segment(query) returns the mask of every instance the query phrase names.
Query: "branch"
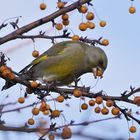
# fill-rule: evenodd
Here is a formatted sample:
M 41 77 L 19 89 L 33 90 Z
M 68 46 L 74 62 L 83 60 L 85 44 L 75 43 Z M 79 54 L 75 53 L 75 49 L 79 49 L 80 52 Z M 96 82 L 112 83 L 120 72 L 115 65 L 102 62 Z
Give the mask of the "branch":
M 56 11 L 56 12 L 53 13 L 48 16 L 45 17 L 31 23 L 22 27 L 11 33 L 5 36 L 0 39 L 0 45 L 11 40 L 12 40 L 16 39 L 16 35 L 21 35 L 35 28 L 51 21 L 54 21 L 54 19 L 67 12 L 73 11 L 75 9 L 81 5 L 86 4 L 84 3 L 88 3 L 92 0 L 78 0 L 78 1 L 68 6 Z

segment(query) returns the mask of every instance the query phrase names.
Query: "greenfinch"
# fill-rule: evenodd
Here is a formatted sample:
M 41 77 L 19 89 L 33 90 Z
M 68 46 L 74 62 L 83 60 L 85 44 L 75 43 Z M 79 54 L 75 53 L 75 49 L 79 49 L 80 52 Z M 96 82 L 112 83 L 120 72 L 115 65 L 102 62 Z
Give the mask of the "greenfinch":
M 89 72 L 91 73 L 93 72 L 95 78 L 98 76 L 102 77 L 104 71 L 106 70 L 107 66 L 107 61 L 108 63 L 107 57 L 105 53 L 101 48 L 93 46 L 91 46 L 83 42 L 77 41 L 65 41 L 58 43 L 54 44 L 51 48 L 46 51 L 37 58 L 34 60 L 27 66 L 22 70 L 20 71 L 21 75 L 21 78 L 28 80 L 38 80 L 44 83 L 50 83 L 55 82 L 57 86 L 61 86 L 71 84 L 74 80 L 78 78 L 82 75 Z

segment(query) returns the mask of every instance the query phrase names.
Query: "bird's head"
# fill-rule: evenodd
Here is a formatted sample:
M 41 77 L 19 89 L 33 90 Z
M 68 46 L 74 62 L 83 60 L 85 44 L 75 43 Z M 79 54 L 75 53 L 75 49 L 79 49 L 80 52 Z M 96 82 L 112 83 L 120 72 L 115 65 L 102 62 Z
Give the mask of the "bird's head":
M 93 72 L 95 78 L 99 77 L 102 78 L 103 74 L 107 67 L 108 61 L 107 57 L 105 53 L 101 48 L 97 47 L 91 47 L 87 48 L 86 52 L 88 63 L 88 67 L 89 67 L 91 72 Z

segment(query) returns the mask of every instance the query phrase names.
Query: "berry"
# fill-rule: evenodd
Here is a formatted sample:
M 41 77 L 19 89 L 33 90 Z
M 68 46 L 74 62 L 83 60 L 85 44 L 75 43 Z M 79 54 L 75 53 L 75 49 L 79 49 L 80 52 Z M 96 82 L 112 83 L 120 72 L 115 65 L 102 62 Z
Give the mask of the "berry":
M 83 110 L 87 110 L 88 109 L 88 105 L 85 103 L 84 102 L 81 106 L 82 111 Z
M 31 119 L 28 119 L 28 123 L 29 125 L 33 125 L 35 122 L 33 118 L 29 118 Z
M 18 100 L 18 102 L 22 104 L 23 103 L 25 102 L 25 98 L 23 97 L 19 97 Z
M 65 13 L 65 14 L 62 15 L 62 20 L 67 21 L 69 17 L 69 15 Z
M 87 24 L 82 22 L 82 23 L 79 24 L 79 28 L 81 31 L 85 31 L 87 28 Z
M 136 10 L 134 6 L 130 6 L 132 7 L 129 7 L 129 13 L 133 14 L 137 11 Z
M 103 115 L 107 115 L 109 112 L 108 108 L 104 107 L 105 108 L 102 108 L 101 112 Z
M 100 113 L 101 112 L 101 108 L 99 107 L 97 107 L 94 109 L 95 113 Z
M 49 110 L 47 110 L 43 111 L 44 116 L 45 115 L 48 115 L 49 114 Z
M 67 126 L 63 128 L 62 133 L 61 135 L 62 139 L 67 139 L 71 138 L 72 134 L 71 129 Z
M 103 44 L 101 45 L 108 46 L 109 45 L 109 41 L 107 39 L 103 39 L 101 43 Z
M 88 12 L 86 16 L 86 19 L 89 20 L 93 20 L 94 18 L 94 14 L 92 12 Z
M 86 13 L 88 10 L 89 9 L 85 6 L 83 4 L 80 8 L 80 12 L 82 13 Z
M 63 25 L 67 26 L 68 24 L 69 26 L 69 20 L 64 20 L 62 21 Z
M 51 112 L 51 116 L 55 118 L 55 117 L 59 117 L 61 112 L 58 110 L 54 110 Z
M 32 52 L 32 56 L 36 58 L 37 57 L 39 56 L 39 51 L 35 50 Z
M 60 0 L 57 4 L 57 7 L 60 9 L 64 8 L 64 4 L 65 6 L 64 2 L 60 2 Z
M 78 98 L 79 97 L 81 96 L 81 91 L 78 89 L 74 89 L 73 94 L 74 96 Z
M 90 106 L 94 106 L 95 105 L 95 101 L 91 99 L 90 101 L 89 99 L 89 104 Z
M 32 111 L 33 116 L 34 115 L 38 115 L 39 113 L 39 109 L 37 108 L 33 108 Z
M 106 26 L 106 22 L 102 20 L 101 20 L 99 24 L 101 27 L 105 27 Z
M 114 109 L 113 107 L 111 111 L 113 115 L 119 115 L 120 113 L 120 109 L 116 107 L 114 107 Z
M 140 105 L 140 96 L 135 96 L 133 101 L 136 105 Z
M 65 98 L 63 98 L 65 97 L 61 95 L 59 96 L 58 96 L 56 100 L 61 103 L 63 102 Z
M 54 140 L 55 138 L 56 137 L 52 134 L 49 134 L 48 136 L 49 140 Z
M 96 97 L 95 103 L 96 102 L 97 104 L 101 104 L 103 102 L 103 98 L 100 96 Z
M 73 35 L 72 38 L 73 41 L 77 41 L 81 38 L 77 35 Z
M 107 100 L 106 103 L 107 108 L 108 107 L 112 107 L 114 103 L 113 102 L 112 100 Z
M 40 5 L 40 9 L 43 10 L 47 9 L 46 8 L 46 4 L 45 3 L 41 3 Z
M 49 105 L 44 101 L 42 101 L 40 107 L 39 106 L 40 111 L 44 112 L 45 110 L 49 110 L 50 109 L 50 105 Z
M 93 22 L 87 21 L 86 24 L 87 24 L 87 28 L 92 29 L 96 28 L 95 27 L 95 24 Z
M 138 129 L 134 126 L 131 126 L 129 129 L 129 130 L 131 133 L 135 133 L 137 130 Z
M 55 26 L 56 29 L 58 30 L 62 30 L 63 29 L 63 25 L 61 23 L 57 23 Z
M 32 81 L 31 84 L 30 84 L 32 88 L 37 88 L 38 87 L 38 83 L 36 81 Z

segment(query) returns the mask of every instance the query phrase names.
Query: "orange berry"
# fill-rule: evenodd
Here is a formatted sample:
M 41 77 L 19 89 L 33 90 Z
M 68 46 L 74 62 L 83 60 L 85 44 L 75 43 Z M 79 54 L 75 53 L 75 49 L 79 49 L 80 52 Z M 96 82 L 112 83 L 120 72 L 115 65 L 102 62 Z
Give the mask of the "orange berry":
M 138 129 L 134 126 L 131 126 L 129 129 L 129 130 L 131 133 L 135 133 L 137 130 Z
M 94 14 L 92 12 L 88 12 L 86 16 L 86 19 L 89 20 L 93 20 L 94 18 Z
M 63 25 L 61 23 L 57 23 L 55 26 L 56 29 L 58 30 L 62 30 L 63 29 Z
M 44 116 L 45 115 L 48 115 L 49 114 L 49 110 L 47 110 L 43 111 Z
M 119 115 L 120 113 L 120 109 L 116 107 L 114 107 L 114 109 L 113 107 L 111 111 L 113 115 Z
M 133 101 L 136 105 L 140 105 L 140 96 L 135 96 Z
M 49 110 L 50 109 L 50 105 L 49 105 L 44 101 L 42 101 L 39 109 L 40 109 L 40 111 L 44 112 L 45 110 Z
M 129 13 L 134 14 L 136 12 L 136 8 L 134 6 L 130 6 L 132 7 L 129 7 Z
M 82 111 L 83 110 L 87 110 L 88 109 L 88 105 L 85 103 L 84 102 L 81 106 Z
M 36 58 L 37 57 L 39 56 L 39 51 L 35 50 L 32 52 L 32 56 Z
M 62 133 L 61 135 L 62 139 L 67 139 L 71 138 L 72 134 L 71 129 L 67 126 L 63 128 Z
M 55 118 L 55 117 L 59 117 L 61 112 L 58 110 L 54 110 L 51 112 L 51 116 Z
M 33 116 L 34 115 L 38 115 L 39 113 L 39 109 L 37 108 L 33 108 L 32 111 Z
M 101 112 L 103 115 L 107 115 L 109 113 L 109 109 L 105 107 L 104 106 L 101 110 Z
M 64 8 L 64 4 L 65 6 L 64 2 L 59 1 L 58 3 L 57 1 L 57 7 L 60 9 Z
M 2 72 L 8 69 L 6 65 L 2 65 L 1 67 L 0 65 L 0 72 Z
M 82 23 L 79 24 L 79 28 L 81 31 L 85 31 L 87 28 L 87 24 L 82 22 Z
M 73 35 L 72 38 L 73 41 L 79 41 L 80 37 L 77 35 Z
M 52 134 L 49 134 L 48 136 L 49 140 L 54 140 L 55 138 L 56 137 Z
M 62 21 L 63 25 L 67 26 L 68 24 L 69 26 L 69 20 L 64 20 Z
M 18 100 L 18 102 L 22 104 L 23 103 L 25 102 L 25 98 L 23 97 L 19 97 Z
M 73 94 L 74 96 L 78 98 L 79 97 L 81 96 L 81 91 L 78 89 L 74 89 Z
M 37 88 L 38 87 L 38 83 L 36 81 L 32 81 L 31 84 L 30 84 L 32 88 Z
M 65 97 L 61 95 L 59 96 L 58 96 L 56 100 L 61 103 L 63 102 L 65 98 L 63 98 Z
M 31 119 L 28 119 L 28 123 L 29 125 L 33 125 L 35 122 L 33 118 L 29 118 Z
M 89 9 L 85 6 L 83 4 L 80 8 L 80 12 L 82 13 L 86 13 L 88 10 Z
M 103 98 L 100 96 L 96 97 L 95 103 L 96 102 L 97 104 L 101 104 L 103 102 Z
M 109 41 L 107 39 L 103 39 L 101 43 L 103 44 L 101 45 L 108 46 L 109 45 Z
M 99 107 L 97 107 L 94 109 L 95 113 L 100 113 L 101 112 L 101 108 Z
M 69 16 L 69 15 L 65 13 L 65 14 L 62 15 L 62 20 L 68 20 Z
M 112 100 L 107 100 L 106 103 L 107 108 L 108 107 L 112 107 L 114 104 Z
M 95 24 L 93 22 L 87 21 L 86 24 L 87 24 L 87 28 L 92 29 L 96 28 L 95 27 Z
M 101 20 L 99 24 L 101 27 L 105 27 L 106 26 L 106 22 L 102 20 Z
M 89 99 L 89 104 L 90 106 L 94 106 L 95 105 L 95 101 L 91 99 L 90 101 Z
M 46 4 L 45 3 L 41 3 L 40 5 L 40 9 L 43 10 L 47 9 L 46 8 Z
M 9 69 L 5 69 L 2 73 L 2 75 L 5 77 L 9 77 L 7 76 L 11 74 L 11 72 Z

